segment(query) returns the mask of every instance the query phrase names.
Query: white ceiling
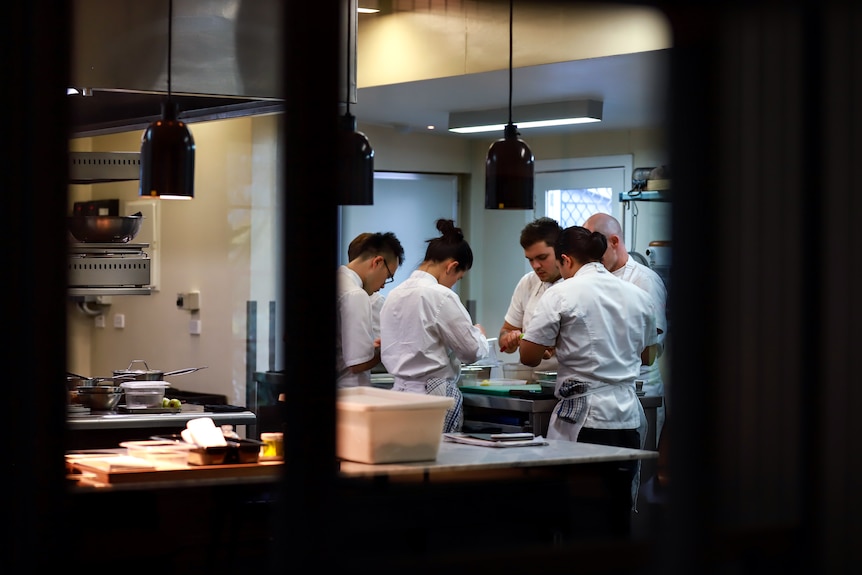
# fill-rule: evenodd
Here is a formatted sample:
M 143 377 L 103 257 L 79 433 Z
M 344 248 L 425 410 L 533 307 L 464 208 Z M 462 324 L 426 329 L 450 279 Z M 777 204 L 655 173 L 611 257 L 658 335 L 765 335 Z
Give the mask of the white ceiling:
M 526 137 L 530 133 L 576 133 L 658 127 L 666 120 L 668 50 L 657 50 L 514 69 L 512 77 L 512 102 L 514 106 L 566 100 L 595 99 L 603 102 L 603 119 L 601 123 L 526 130 L 521 134 Z M 508 107 L 509 71 L 504 70 L 491 72 L 358 89 L 357 103 L 349 107 L 359 124 L 374 124 L 392 127 L 402 131 L 426 131 L 426 126 L 435 125 L 437 133 L 447 133 L 454 137 L 489 138 L 489 134 L 459 135 L 447 132 L 449 112 L 503 108 Z

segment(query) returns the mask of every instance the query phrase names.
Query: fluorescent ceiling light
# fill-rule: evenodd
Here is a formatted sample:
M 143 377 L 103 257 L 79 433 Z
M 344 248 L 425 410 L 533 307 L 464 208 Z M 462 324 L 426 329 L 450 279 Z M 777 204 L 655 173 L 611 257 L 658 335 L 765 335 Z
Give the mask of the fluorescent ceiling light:
M 357 10 L 358 13 L 363 14 L 368 14 L 377 13 L 380 11 L 379 9 L 359 7 Z
M 512 107 L 512 122 L 520 129 L 579 124 L 597 122 L 601 121 L 603 103 L 595 100 L 577 100 Z M 465 134 L 501 131 L 508 122 L 508 107 L 491 110 L 453 112 L 449 114 L 449 131 Z

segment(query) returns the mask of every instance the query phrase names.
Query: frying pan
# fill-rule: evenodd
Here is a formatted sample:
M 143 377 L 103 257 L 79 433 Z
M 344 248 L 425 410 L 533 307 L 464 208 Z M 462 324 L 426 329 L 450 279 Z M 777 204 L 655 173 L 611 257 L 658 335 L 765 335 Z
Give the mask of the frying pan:
M 126 370 L 114 370 L 113 375 L 113 380 L 134 381 L 163 381 L 168 377 L 182 375 L 198 371 L 207 368 L 207 366 L 191 368 L 187 368 L 166 372 L 154 369 L 150 369 L 144 360 L 132 360 Z M 145 369 L 133 369 L 134 364 L 142 364 Z

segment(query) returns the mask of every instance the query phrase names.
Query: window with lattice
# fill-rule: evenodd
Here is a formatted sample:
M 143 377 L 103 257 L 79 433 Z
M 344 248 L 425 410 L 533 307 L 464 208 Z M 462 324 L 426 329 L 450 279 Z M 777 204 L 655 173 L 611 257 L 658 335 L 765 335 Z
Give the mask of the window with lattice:
M 563 228 L 583 224 L 590 216 L 596 213 L 603 213 L 612 214 L 612 188 L 607 187 L 603 188 L 593 188 L 558 190 L 546 190 L 545 211 L 547 216 L 557 220 Z

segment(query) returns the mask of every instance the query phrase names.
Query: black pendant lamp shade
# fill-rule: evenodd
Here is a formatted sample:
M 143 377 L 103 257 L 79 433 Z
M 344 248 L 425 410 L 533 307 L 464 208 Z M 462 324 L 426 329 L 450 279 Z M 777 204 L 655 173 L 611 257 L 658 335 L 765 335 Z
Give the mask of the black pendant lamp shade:
M 513 0 L 510 0 L 509 31 L 509 118 L 504 130 L 504 138 L 493 143 L 489 149 L 486 160 L 485 181 L 485 209 L 533 209 L 534 157 L 527 144 L 520 139 L 517 127 L 512 121 L 512 44 Z
M 194 195 L 194 168 L 195 144 L 191 133 L 185 123 L 178 119 L 178 106 L 171 98 L 172 31 L 173 0 L 169 0 L 168 7 L 167 99 L 161 105 L 162 118 L 149 125 L 142 136 L 139 196 L 146 197 L 168 199 L 192 199 Z
M 350 33 L 357 30 L 357 0 L 344 0 L 345 8 L 346 39 L 345 66 L 346 73 L 345 86 L 345 114 L 340 117 L 337 144 L 337 183 L 336 196 L 338 205 L 373 205 L 374 168 L 373 163 L 374 152 L 365 134 L 358 131 L 356 119 L 350 112 L 352 75 L 351 70 L 351 55 L 355 53 L 356 48 L 355 35 Z
M 528 145 L 518 137 L 517 127 L 511 123 L 505 127 L 504 138 L 493 143 L 489 149 L 486 161 L 485 178 L 485 209 L 533 209 L 534 175 L 535 159 Z
M 338 135 L 338 144 L 337 203 L 341 205 L 373 205 L 374 157 L 374 152 L 367 138 L 363 133 L 356 130 L 356 118 L 348 112 L 340 120 L 341 124 Z
M 167 199 L 192 199 L 194 195 L 195 144 L 191 133 L 185 123 L 177 119 L 177 103 L 169 99 L 162 103 L 162 118 L 148 126 L 142 137 L 140 181 L 139 196 Z

